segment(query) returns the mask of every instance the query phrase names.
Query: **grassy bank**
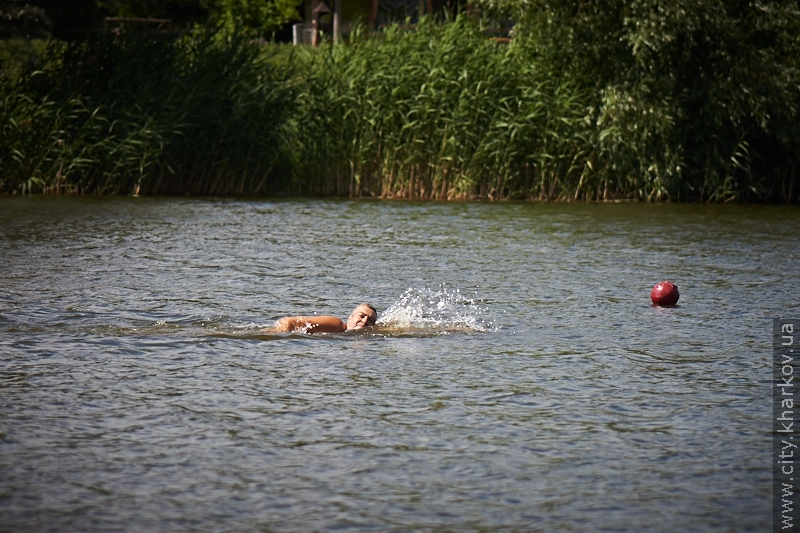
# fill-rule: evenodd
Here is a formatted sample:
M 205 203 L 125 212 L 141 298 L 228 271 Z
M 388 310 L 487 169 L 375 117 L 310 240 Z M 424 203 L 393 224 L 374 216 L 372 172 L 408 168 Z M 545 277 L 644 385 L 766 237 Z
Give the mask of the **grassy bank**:
M 540 31 L 520 26 L 510 45 L 500 45 L 489 39 L 478 23 L 463 17 L 442 26 L 425 20 L 413 31 L 392 28 L 378 38 L 354 37 L 348 45 L 314 49 L 256 44 L 244 38 L 224 39 L 210 32 L 170 40 L 145 35 L 99 36 L 88 42 L 51 45 L 36 69 L 4 87 L 0 126 L 0 193 L 270 194 L 281 191 L 357 196 L 465 199 L 744 201 L 796 202 L 800 197 L 799 77 L 796 69 L 766 71 L 749 58 L 726 80 L 686 77 L 668 84 L 650 72 L 630 72 L 621 80 L 593 71 L 596 62 L 566 61 Z

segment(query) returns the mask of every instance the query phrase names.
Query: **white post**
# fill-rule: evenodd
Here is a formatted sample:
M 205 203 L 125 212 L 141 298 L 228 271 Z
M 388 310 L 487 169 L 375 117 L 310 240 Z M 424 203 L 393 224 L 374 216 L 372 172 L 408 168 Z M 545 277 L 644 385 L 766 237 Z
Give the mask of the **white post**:
M 334 0 L 333 21 L 333 34 L 334 42 L 339 42 L 341 38 L 341 0 Z

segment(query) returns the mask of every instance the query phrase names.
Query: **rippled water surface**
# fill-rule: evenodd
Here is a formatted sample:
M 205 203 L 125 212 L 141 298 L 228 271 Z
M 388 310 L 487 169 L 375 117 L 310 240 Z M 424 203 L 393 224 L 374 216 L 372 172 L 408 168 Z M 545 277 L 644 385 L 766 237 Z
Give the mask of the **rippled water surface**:
M 12 531 L 678 531 L 767 531 L 770 527 L 770 318 L 800 316 L 800 212 L 797 208 L 750 206 L 423 203 L 356 201 L 105 198 L 0 198 L 0 529 Z M 319 313 L 343 317 L 365 300 L 379 309 L 379 326 L 367 332 L 315 336 L 264 331 L 280 316 Z M 650 307 L 649 289 L 664 278 L 679 285 L 682 299 L 674 308 Z

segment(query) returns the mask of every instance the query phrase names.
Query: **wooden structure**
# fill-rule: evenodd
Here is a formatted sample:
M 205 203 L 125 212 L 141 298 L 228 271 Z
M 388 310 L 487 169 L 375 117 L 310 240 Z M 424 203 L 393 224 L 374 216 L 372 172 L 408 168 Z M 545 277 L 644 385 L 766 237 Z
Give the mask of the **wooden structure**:
M 402 22 L 406 20 L 416 21 L 420 16 L 427 15 L 442 11 L 450 2 L 446 0 L 305 0 L 305 23 L 294 25 L 294 44 L 312 44 L 316 46 L 319 42 L 319 32 L 323 31 L 331 35 L 334 41 L 339 41 L 343 34 L 349 33 L 349 29 L 354 22 L 366 23 L 371 31 L 394 22 Z M 304 35 L 309 32 L 313 33 L 310 39 Z

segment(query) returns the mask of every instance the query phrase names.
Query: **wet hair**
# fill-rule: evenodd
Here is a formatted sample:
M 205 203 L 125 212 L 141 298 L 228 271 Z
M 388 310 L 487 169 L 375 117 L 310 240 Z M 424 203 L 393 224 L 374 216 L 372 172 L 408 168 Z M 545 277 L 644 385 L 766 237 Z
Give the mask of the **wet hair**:
M 367 303 L 363 303 L 358 306 L 362 305 L 365 306 L 369 308 L 376 313 L 376 318 L 378 313 L 376 308 L 371 304 Z

